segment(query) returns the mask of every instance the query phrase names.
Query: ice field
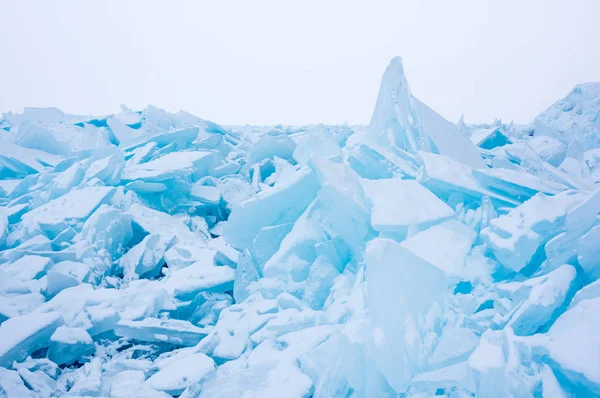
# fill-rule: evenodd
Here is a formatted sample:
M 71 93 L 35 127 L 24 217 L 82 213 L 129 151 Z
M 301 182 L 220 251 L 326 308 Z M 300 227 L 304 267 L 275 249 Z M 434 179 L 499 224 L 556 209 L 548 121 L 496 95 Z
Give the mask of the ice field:
M 369 126 L 221 126 L 184 112 L 172 113 L 150 106 L 138 112 L 123 106 L 121 113 L 105 116 L 75 116 L 54 109 L 26 108 L 22 114 L 6 113 L 0 119 L 0 397 L 10 397 L 299 397 L 600 397 L 600 83 L 580 84 L 527 125 L 451 123 L 411 95 L 400 58 L 393 59 L 385 72 Z

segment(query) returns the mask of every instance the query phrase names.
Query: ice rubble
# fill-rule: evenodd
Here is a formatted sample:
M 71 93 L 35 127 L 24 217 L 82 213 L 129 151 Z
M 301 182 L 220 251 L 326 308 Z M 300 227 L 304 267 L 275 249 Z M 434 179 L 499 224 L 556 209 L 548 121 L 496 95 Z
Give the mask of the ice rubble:
M 222 127 L 183 112 L 174 114 L 152 107 L 100 117 L 67 115 L 56 109 L 27 108 L 22 114 L 5 113 L 0 122 L 0 396 L 225 397 L 370 397 L 374 396 L 521 397 L 600 395 L 600 214 L 600 84 L 582 84 L 526 126 L 496 122 L 486 125 L 452 124 L 411 95 L 400 59 L 396 57 L 385 72 L 370 126 Z

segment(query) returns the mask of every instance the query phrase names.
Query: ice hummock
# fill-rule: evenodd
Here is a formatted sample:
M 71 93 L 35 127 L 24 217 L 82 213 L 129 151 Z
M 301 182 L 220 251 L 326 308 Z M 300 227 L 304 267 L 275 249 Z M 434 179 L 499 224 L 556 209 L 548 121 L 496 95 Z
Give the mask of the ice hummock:
M 600 347 L 598 318 L 600 294 L 600 84 L 581 84 L 526 126 L 498 121 L 488 124 L 452 123 L 412 96 L 400 57 L 394 59 L 384 74 L 370 126 L 220 126 L 184 112 L 170 113 L 152 106 L 136 111 L 123 106 L 117 115 L 73 116 L 54 108 L 26 108 L 22 114 L 6 113 L 0 119 L 0 395 L 10 397 L 92 396 L 129 397 L 370 397 L 374 396 L 521 397 L 594 396 L 600 394 Z

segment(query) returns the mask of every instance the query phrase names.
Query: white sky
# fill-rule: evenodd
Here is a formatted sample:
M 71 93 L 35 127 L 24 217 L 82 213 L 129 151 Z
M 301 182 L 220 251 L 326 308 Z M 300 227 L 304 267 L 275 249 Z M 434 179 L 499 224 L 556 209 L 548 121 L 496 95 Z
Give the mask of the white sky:
M 118 111 L 119 103 L 138 109 L 150 104 L 173 111 L 182 109 L 221 124 L 242 124 L 369 123 L 382 74 L 392 56 L 401 55 L 413 94 L 453 122 L 463 113 L 467 122 L 493 121 L 497 116 L 506 121 L 527 122 L 580 82 L 600 81 L 600 1 L 596 0 L 350 1 L 325 0 L 283 1 L 58 1 L 0 0 L 0 112 L 21 111 L 24 106 L 55 106 L 74 114 L 104 114 Z

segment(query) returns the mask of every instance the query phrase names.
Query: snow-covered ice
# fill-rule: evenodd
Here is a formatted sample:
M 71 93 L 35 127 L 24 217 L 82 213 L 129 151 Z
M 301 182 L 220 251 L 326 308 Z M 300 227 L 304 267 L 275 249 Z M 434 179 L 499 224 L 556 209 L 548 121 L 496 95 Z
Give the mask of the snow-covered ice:
M 0 119 L 0 397 L 96 396 L 101 397 L 388 397 L 545 397 L 598 396 L 600 390 L 600 83 L 581 84 L 525 126 L 496 120 L 488 124 L 451 123 L 412 95 L 399 57 L 394 59 L 384 74 L 370 126 L 220 126 L 184 112 L 172 113 L 151 106 L 138 111 L 123 106 L 120 113 L 98 117 L 69 115 L 57 109 L 26 108 L 22 114 L 6 113 Z

